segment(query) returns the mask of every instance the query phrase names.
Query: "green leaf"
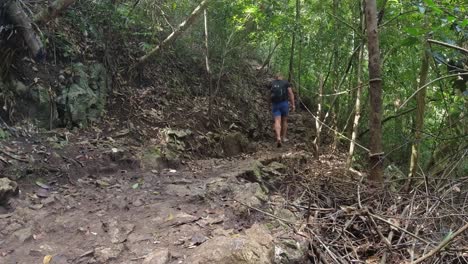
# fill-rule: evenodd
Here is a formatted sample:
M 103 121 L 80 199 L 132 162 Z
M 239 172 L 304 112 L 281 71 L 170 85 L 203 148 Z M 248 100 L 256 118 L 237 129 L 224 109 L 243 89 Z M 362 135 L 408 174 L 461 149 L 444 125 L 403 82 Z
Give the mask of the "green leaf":
M 136 183 L 132 185 L 132 189 L 136 189 L 139 188 L 139 183 Z
M 418 28 L 410 27 L 406 28 L 403 30 L 412 36 L 418 37 L 422 35 L 422 30 Z
M 460 25 L 462 28 L 468 26 L 468 19 L 464 19 Z
M 428 7 L 429 7 L 434 11 L 437 13 L 443 13 L 443 9 L 442 11 L 433 0 L 424 0 L 424 1 Z
M 411 36 L 407 38 L 406 38 L 401 41 L 401 46 L 412 46 L 419 42 L 419 39 L 415 37 Z

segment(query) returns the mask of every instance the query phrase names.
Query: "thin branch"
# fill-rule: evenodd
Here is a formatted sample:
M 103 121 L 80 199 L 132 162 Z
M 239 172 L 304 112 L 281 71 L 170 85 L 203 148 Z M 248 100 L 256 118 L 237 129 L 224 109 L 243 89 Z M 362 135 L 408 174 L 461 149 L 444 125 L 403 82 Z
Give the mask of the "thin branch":
M 383 119 L 381 123 L 382 123 L 382 125 L 391 120 L 399 117 L 412 112 L 417 109 L 416 108 L 416 107 L 409 109 L 400 113 L 394 114 L 396 115 L 389 116 Z M 358 138 L 362 137 L 365 134 L 369 132 L 369 129 L 366 129 L 366 130 L 360 133 L 358 137 Z
M 443 76 L 439 78 L 433 80 L 429 82 L 423 86 L 422 86 L 415 91 L 410 97 L 405 100 L 403 104 L 399 107 L 399 109 L 403 108 L 409 101 L 411 98 L 415 96 L 418 92 L 435 82 L 440 80 L 449 78 L 453 77 L 464 76 L 468 76 L 468 73 L 457 73 L 459 74 L 455 74 Z
M 446 246 L 450 243 L 458 236 L 467 230 L 468 230 L 468 223 L 465 224 L 465 225 L 456 232 L 446 238 L 435 248 L 428 253 L 422 256 L 412 263 L 416 264 L 421 263 L 427 259 L 431 257 L 440 251 Z
M 468 50 L 461 47 L 457 46 L 447 43 L 435 40 L 430 39 L 426 40 L 430 43 L 432 43 L 447 47 L 461 51 L 468 54 Z
M 387 220 L 381 217 L 380 216 L 369 212 L 369 215 L 399 230 L 409 235 L 414 238 L 427 244 L 431 244 L 431 242 L 424 239 L 418 236 L 407 230 L 402 228 Z

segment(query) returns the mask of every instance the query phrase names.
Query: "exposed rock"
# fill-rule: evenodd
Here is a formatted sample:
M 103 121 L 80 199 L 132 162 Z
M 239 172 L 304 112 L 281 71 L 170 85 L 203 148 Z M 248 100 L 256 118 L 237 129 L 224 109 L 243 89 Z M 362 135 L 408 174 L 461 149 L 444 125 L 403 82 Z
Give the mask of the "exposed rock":
M 236 133 L 230 133 L 226 135 L 222 138 L 222 145 L 223 151 L 225 156 L 233 156 L 241 154 L 243 152 L 247 151 L 249 142 L 248 141 L 248 140 L 244 135 L 239 132 L 234 132 Z
M 57 120 L 58 114 L 56 105 L 53 99 L 53 95 L 49 92 L 49 89 L 43 86 L 39 83 L 34 83 L 29 87 L 20 81 L 14 81 L 12 83 L 13 88 L 16 92 L 18 101 L 15 106 L 20 114 L 33 120 L 35 120 L 38 126 L 46 128 L 49 128 L 50 124 L 55 125 L 57 124 Z
M 192 236 L 191 241 L 191 245 L 199 245 L 203 243 L 208 240 L 208 238 L 202 234 L 200 233 L 196 233 L 196 234 Z
M 149 254 L 144 260 L 142 264 L 165 264 L 169 262 L 170 256 L 169 250 L 166 248 L 161 248 L 163 249 L 158 249 Z
M 281 173 L 286 173 L 287 167 L 287 166 L 281 163 L 275 161 L 271 163 L 264 169 L 267 169 L 269 171 L 275 171 Z
M 111 242 L 115 244 L 124 242 L 127 238 L 130 233 L 135 229 L 135 225 L 134 224 L 126 223 L 120 223 L 115 220 L 113 220 L 104 225 L 103 228 L 107 229 L 111 239 Z
M 85 126 L 90 122 L 96 121 L 101 117 L 104 112 L 105 106 L 107 99 L 109 87 L 107 74 L 106 70 L 102 64 L 93 64 L 89 66 L 84 65 L 81 63 L 76 63 L 71 68 L 71 74 L 72 84 L 63 90 L 61 95 L 57 98 L 59 113 L 63 118 L 63 122 L 68 125 L 80 125 Z
M 47 206 L 52 204 L 55 203 L 56 199 L 55 200 L 55 196 L 51 196 L 41 201 L 41 204 Z
M 182 212 L 178 212 L 176 215 L 170 214 L 166 220 L 167 220 L 167 226 L 180 226 L 189 223 L 191 223 L 196 221 L 201 218 Z
M 160 145 L 162 146 L 152 146 L 146 149 L 142 154 L 142 158 L 141 158 L 143 166 L 148 169 L 155 169 L 160 170 L 168 168 L 177 169 L 181 163 L 180 154 L 176 151 L 172 149 L 172 145 L 166 146 Z
M 8 200 L 19 192 L 18 185 L 15 181 L 11 181 L 10 179 L 6 178 L 0 178 L 0 205 L 4 205 L 8 204 Z
M 226 181 L 228 180 L 221 178 L 213 178 L 213 179 L 209 181 L 206 185 L 206 189 L 205 196 L 209 198 L 210 197 L 215 197 L 218 195 L 225 195 L 231 192 L 231 184 Z
M 295 214 L 289 210 L 285 208 L 277 208 L 279 209 L 275 209 L 274 215 L 275 215 L 281 218 L 282 219 L 287 220 L 291 222 L 296 222 L 297 218 Z
M 69 263 L 67 257 L 66 257 L 63 255 L 54 255 L 49 263 L 50 264 L 65 264 Z
M 206 242 L 200 246 L 194 249 L 193 254 L 187 259 L 187 263 L 196 264 L 216 264 L 220 263 L 227 264 L 268 264 L 272 263 L 273 255 L 273 239 L 265 228 L 257 224 L 246 230 L 246 234 L 235 237 L 224 237 L 222 236 L 216 237 Z
M 26 227 L 28 228 L 21 229 L 14 232 L 13 235 L 22 243 L 23 243 L 31 238 L 32 238 L 32 227 Z
M 274 264 L 299 264 L 306 263 L 306 259 L 307 243 L 300 244 L 299 242 L 291 240 L 282 241 L 281 245 L 275 245 L 274 254 Z
M 94 251 L 94 255 L 97 261 L 97 263 L 107 263 L 111 260 L 118 258 L 118 257 L 124 249 L 124 245 L 122 244 L 116 244 L 111 247 L 107 248 L 103 247 L 98 248 Z

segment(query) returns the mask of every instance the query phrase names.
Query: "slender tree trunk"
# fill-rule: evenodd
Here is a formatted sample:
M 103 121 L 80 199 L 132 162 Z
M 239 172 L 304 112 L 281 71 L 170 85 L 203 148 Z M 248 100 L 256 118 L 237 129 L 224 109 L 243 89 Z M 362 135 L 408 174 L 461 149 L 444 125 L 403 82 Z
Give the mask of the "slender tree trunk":
M 379 40 L 377 22 L 377 11 L 376 0 L 366 0 L 366 19 L 368 39 L 369 68 L 370 102 L 370 134 L 369 173 L 369 180 L 379 182 L 383 182 L 383 162 L 382 129 L 381 123 L 382 113 L 382 84 L 381 73 Z
M 206 69 L 207 79 L 209 83 L 209 90 L 208 97 L 209 95 L 208 102 L 208 114 L 210 118 L 212 115 L 212 82 L 210 66 L 209 61 L 209 47 L 208 26 L 208 16 L 206 8 L 204 11 L 204 22 L 205 42 L 205 55 Z
M 292 32 L 292 37 L 290 55 L 289 68 L 288 81 L 291 83 L 294 75 L 293 71 L 294 67 L 294 54 L 296 38 L 298 25 L 299 21 L 300 13 L 300 0 L 296 0 L 296 19 L 293 34 Z
M 65 9 L 77 1 L 75 0 L 57 0 L 47 5 L 49 6 L 45 8 L 40 11 L 35 15 L 34 14 L 33 21 L 36 23 L 44 23 L 51 20 L 59 15 L 61 11 Z
M 301 93 L 300 94 L 301 86 L 301 81 L 302 61 L 303 41 L 303 37 L 302 28 L 300 28 L 299 31 L 299 49 L 298 60 L 297 79 L 297 97 L 299 98 L 295 101 L 299 102 L 300 101 Z M 297 21 L 299 25 L 301 25 L 300 8 L 300 4 L 298 1 L 297 6 L 298 4 L 297 11 Z
M 351 168 L 352 164 L 355 147 L 355 143 L 357 139 L 358 130 L 360 117 L 361 113 L 361 102 L 363 86 L 362 77 L 362 72 L 364 52 L 364 40 L 363 38 L 358 58 L 357 69 L 357 78 L 358 86 L 356 94 L 355 111 L 354 120 L 352 130 L 351 140 L 349 150 L 349 152 L 346 164 L 347 169 Z M 363 7 L 361 4 L 361 31 L 364 35 L 365 31 L 365 23 Z
M 424 123 L 425 101 L 426 92 L 426 88 L 423 88 L 417 93 L 416 98 L 416 113 L 415 118 L 414 137 L 414 141 L 412 145 L 410 162 L 410 166 L 408 178 L 407 189 L 409 190 L 411 187 L 413 179 L 417 172 L 420 153 L 420 144 Z M 419 78 L 419 82 L 416 88 L 417 89 L 424 86 L 427 82 L 428 73 L 429 67 L 429 56 L 428 46 L 425 39 L 423 46 L 421 66 Z
M 336 101 L 331 106 L 333 109 L 331 113 L 331 119 L 332 127 L 334 130 L 334 134 L 332 148 L 334 150 L 336 150 L 338 143 L 339 136 L 338 127 L 338 115 L 340 111 L 340 98 L 336 96 Z M 333 47 L 334 60 L 333 63 L 333 89 L 335 93 L 339 92 L 339 60 L 339 42 L 334 40 Z M 339 17 L 339 0 L 333 0 L 333 14 L 335 17 Z M 333 26 L 335 34 L 339 35 L 339 22 L 336 18 Z
M 193 11 L 189 17 L 183 22 L 179 25 L 177 29 L 173 32 L 157 46 L 147 54 L 139 58 L 137 63 L 135 64 L 133 68 L 137 68 L 141 66 L 147 62 L 150 58 L 169 45 L 188 28 L 194 23 L 196 19 L 206 7 L 212 0 L 203 0 Z
M 315 122 L 316 132 L 316 136 L 313 143 L 314 150 L 313 152 L 316 159 L 320 158 L 319 157 L 319 152 L 321 137 L 320 138 L 321 133 L 322 125 L 320 121 L 322 113 L 323 95 L 324 78 L 321 74 L 319 77 L 319 96 L 317 106 L 317 110 Z
M 18 1 L 14 0 L 8 1 L 1 6 L 6 5 L 6 12 L 8 16 L 12 22 L 21 34 L 32 55 L 32 57 L 36 59 L 41 60 L 45 58 L 45 50 L 42 42 L 33 29 L 31 20 L 26 14 L 23 10 Z

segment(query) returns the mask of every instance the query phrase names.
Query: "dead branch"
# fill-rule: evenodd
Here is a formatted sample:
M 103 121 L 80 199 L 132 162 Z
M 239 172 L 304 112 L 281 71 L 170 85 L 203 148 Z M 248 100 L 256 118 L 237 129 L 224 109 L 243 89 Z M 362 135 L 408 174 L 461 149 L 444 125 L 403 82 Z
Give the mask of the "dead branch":
M 450 243 L 458 236 L 467 230 L 468 230 L 468 223 L 465 224 L 465 225 L 456 232 L 446 238 L 435 248 L 428 253 L 422 256 L 413 262 L 415 264 L 421 263 L 427 259 L 438 253 L 440 251 Z
M 426 240 L 407 230 L 402 228 L 379 216 L 371 213 L 369 211 L 369 215 L 395 228 L 409 235 L 414 238 L 427 244 L 431 244 L 431 242 Z
M 185 21 L 181 23 L 175 31 L 174 31 L 165 39 L 157 46 L 147 54 L 139 58 L 137 63 L 132 67 L 133 69 L 141 67 L 144 64 L 152 57 L 158 53 L 158 52 L 166 47 L 170 44 L 188 28 L 193 24 L 196 19 L 207 6 L 211 0 L 203 0 L 193 11 L 189 17 Z
M 436 44 L 447 47 L 458 50 L 464 53 L 468 54 L 468 50 L 461 47 L 457 46 L 447 43 L 435 40 L 429 39 L 428 38 L 427 42 Z

